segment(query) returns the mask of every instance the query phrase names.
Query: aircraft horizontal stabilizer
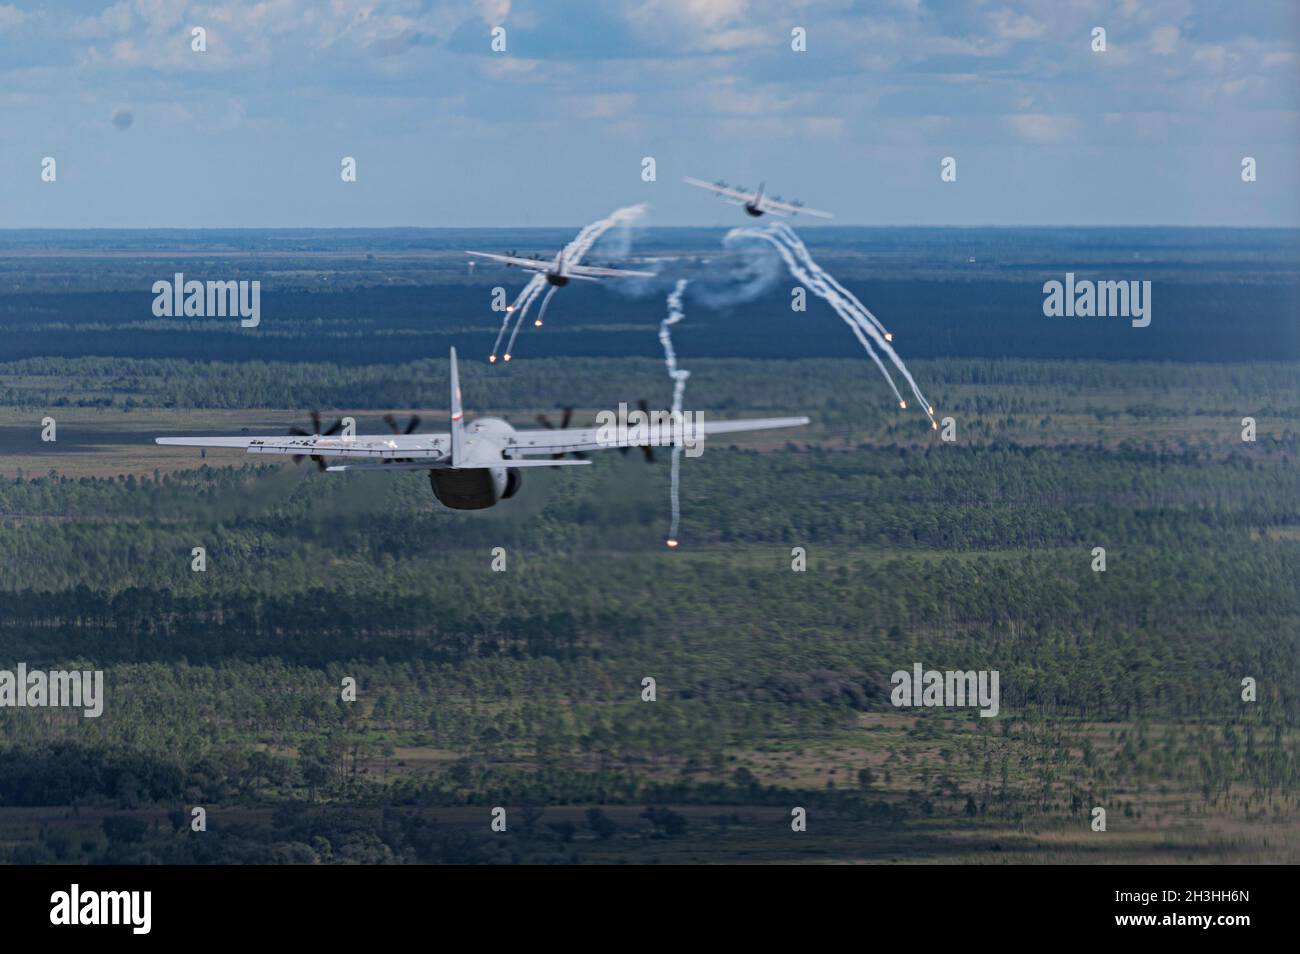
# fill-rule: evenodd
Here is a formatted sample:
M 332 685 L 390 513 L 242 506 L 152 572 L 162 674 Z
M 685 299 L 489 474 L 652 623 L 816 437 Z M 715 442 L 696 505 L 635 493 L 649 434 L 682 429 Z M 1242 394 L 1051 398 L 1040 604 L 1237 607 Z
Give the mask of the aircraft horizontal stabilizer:
M 387 464 L 343 464 L 326 467 L 327 472 L 362 471 L 427 470 L 439 470 L 456 469 L 447 463 L 435 463 L 406 462 Z M 490 466 L 506 468 L 568 466 L 590 464 L 590 460 L 500 460 L 491 462 Z

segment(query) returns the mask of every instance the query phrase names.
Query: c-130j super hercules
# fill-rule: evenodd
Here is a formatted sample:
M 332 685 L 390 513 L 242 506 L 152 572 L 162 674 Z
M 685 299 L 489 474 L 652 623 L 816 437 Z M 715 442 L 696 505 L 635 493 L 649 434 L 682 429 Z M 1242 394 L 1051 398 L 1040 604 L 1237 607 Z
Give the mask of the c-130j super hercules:
M 585 465 L 591 461 L 563 459 L 567 454 L 580 455 L 590 451 L 683 444 L 684 428 L 680 425 L 619 427 L 614 433 L 605 428 L 591 428 L 518 430 L 501 418 L 485 417 L 467 425 L 464 420 L 455 347 L 450 350 L 450 433 L 428 434 L 338 435 L 343 428 L 341 420 L 323 434 L 300 431 L 287 436 L 159 437 L 156 444 L 208 448 L 242 448 L 252 454 L 288 455 L 300 460 L 309 456 L 327 472 L 362 471 L 427 470 L 435 497 L 447 508 L 461 510 L 485 509 L 515 495 L 522 484 L 522 468 Z M 691 440 L 729 433 L 801 426 L 810 422 L 807 417 L 698 422 L 689 428 Z M 327 465 L 324 458 L 337 458 L 342 462 Z M 419 422 L 413 419 L 408 432 Z

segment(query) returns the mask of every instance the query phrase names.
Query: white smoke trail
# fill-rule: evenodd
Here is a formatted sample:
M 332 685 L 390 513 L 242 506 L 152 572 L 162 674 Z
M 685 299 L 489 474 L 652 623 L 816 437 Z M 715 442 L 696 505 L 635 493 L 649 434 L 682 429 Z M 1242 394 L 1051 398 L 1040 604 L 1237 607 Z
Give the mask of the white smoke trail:
M 597 240 L 615 226 L 630 227 L 648 211 L 648 205 L 640 203 L 634 205 L 617 209 L 607 217 L 587 225 L 564 250 L 564 260 L 571 264 L 577 264 L 591 249 Z
M 902 360 L 890 343 L 892 336 L 870 310 L 815 262 L 803 243 L 789 226 L 784 223 L 774 223 L 774 230 L 780 233 L 800 257 L 807 271 L 822 277 L 830 287 L 841 296 L 840 300 L 848 305 L 852 313 L 866 318 L 878 333 L 873 336 L 905 379 L 933 425 L 937 426 L 930 405 Z
M 558 286 L 552 286 L 542 301 L 539 311 L 538 317 L 535 321 L 535 325 L 539 327 L 543 324 L 548 304 L 556 290 Z
M 527 311 L 538 296 L 540 288 L 547 287 L 547 291 L 543 299 L 536 324 L 540 326 L 550 300 L 559 287 L 555 285 L 548 285 L 543 277 L 541 283 L 525 298 L 521 293 L 522 304 L 516 303 L 515 310 L 518 316 L 507 345 L 504 357 L 508 361 L 512 358 L 515 342 Z
M 784 274 L 782 259 L 771 246 L 763 243 L 744 243 L 739 261 L 727 263 L 727 267 L 721 269 L 714 260 L 706 259 L 700 264 L 704 271 L 692 279 L 692 300 L 709 308 L 726 308 L 755 300 L 768 291 Z
M 513 303 L 508 306 L 503 316 L 502 324 L 500 329 L 489 360 L 495 362 L 503 338 L 508 328 L 512 315 L 521 308 L 521 303 L 530 304 L 540 291 L 541 287 L 546 284 L 545 276 L 538 274 L 534 274 L 525 285 Z
M 674 420 L 680 419 L 686 382 L 690 375 L 689 371 L 678 369 L 669 327 L 684 319 L 683 296 L 689 280 L 679 279 L 667 300 L 668 316 L 660 323 L 659 338 L 664 350 L 667 372 L 674 383 L 672 410 L 675 414 Z M 683 447 L 680 443 L 674 443 L 671 454 L 671 525 L 668 540 L 668 547 L 677 547 L 680 519 L 680 458 Z
M 775 222 L 763 228 L 734 228 L 723 241 L 729 243 L 739 238 L 756 238 L 767 242 L 777 249 L 793 276 L 829 304 L 854 332 L 859 341 L 885 377 L 901 406 L 905 404 L 891 376 L 872 345 L 884 352 L 907 382 L 933 427 L 937 427 L 932 408 L 903 362 L 890 344 L 891 335 L 871 311 L 815 262 L 803 243 L 789 226 L 781 222 Z
M 660 324 L 659 337 L 665 353 L 665 361 L 669 376 L 674 382 L 672 410 L 681 413 L 686 382 L 691 372 L 678 369 L 669 327 L 679 322 L 684 318 L 683 295 L 688 283 L 688 279 L 678 279 L 674 290 L 668 297 L 669 316 Z
M 558 259 L 565 265 L 580 264 L 581 260 L 601 237 L 614 227 L 629 227 L 644 215 L 648 208 L 644 203 L 620 208 L 605 217 L 584 227 L 573 240 L 565 246 Z M 503 338 L 512 316 L 516 320 L 504 353 L 504 360 L 511 360 L 515 341 L 528 310 L 540 294 L 543 285 L 547 283 L 544 274 L 535 274 L 524 287 L 507 311 L 489 360 L 495 362 Z
M 731 230 L 724 242 L 736 237 L 755 237 L 763 239 L 775 247 L 793 275 L 817 295 L 827 301 L 847 325 L 883 375 L 898 402 L 902 403 L 903 399 L 887 369 L 867 338 L 862 321 L 853 311 L 848 304 L 824 279 L 824 274 L 807 270 L 796 257 L 794 249 L 785 243 L 772 227 Z M 884 346 L 877 333 L 872 336 Z

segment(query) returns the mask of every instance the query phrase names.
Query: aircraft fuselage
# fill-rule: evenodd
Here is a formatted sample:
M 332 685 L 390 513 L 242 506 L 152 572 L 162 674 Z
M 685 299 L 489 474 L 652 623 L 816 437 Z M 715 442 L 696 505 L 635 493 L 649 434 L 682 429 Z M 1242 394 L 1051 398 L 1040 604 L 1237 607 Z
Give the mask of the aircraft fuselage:
M 758 217 L 764 214 L 764 211 L 757 205 L 753 203 L 746 203 L 744 206 L 745 211 L 752 217 Z
M 429 470 L 430 484 L 434 494 L 441 504 L 449 509 L 466 510 L 486 509 L 517 494 L 522 482 L 522 474 L 516 469 L 491 466 L 491 461 L 501 458 L 515 432 L 509 422 L 496 418 L 484 418 L 466 427 L 465 435 L 469 462 L 484 465 Z
M 556 272 L 546 272 L 546 281 L 553 286 L 562 287 L 568 284 L 570 280 L 567 276 Z
M 430 482 L 434 495 L 442 505 L 450 509 L 461 510 L 486 509 L 514 495 L 522 481 L 522 477 L 517 470 L 508 470 L 504 468 L 453 468 L 429 470 Z

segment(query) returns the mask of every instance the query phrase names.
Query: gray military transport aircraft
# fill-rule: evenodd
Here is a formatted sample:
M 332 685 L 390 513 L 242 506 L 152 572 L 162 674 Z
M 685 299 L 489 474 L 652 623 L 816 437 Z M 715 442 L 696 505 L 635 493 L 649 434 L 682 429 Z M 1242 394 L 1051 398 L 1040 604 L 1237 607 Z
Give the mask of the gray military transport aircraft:
M 684 444 L 683 428 L 629 426 L 610 433 L 599 428 L 517 430 L 504 419 L 486 417 L 467 425 L 464 420 L 455 347 L 450 350 L 450 434 L 414 434 L 416 417 L 401 434 L 392 418 L 387 419 L 395 434 L 341 436 L 342 421 L 320 434 L 319 415 L 313 415 L 316 431 L 313 435 L 299 429 L 286 436 L 159 437 L 156 444 L 208 448 L 242 448 L 253 454 L 288 455 L 300 460 L 308 456 L 327 472 L 374 470 L 427 470 L 435 497 L 449 509 L 470 510 L 488 508 L 517 494 L 522 482 L 521 468 L 584 465 L 591 461 L 562 459 L 569 453 L 579 457 L 589 451 Z M 706 421 L 687 431 L 686 437 L 693 440 L 719 434 L 801 426 L 810 422 L 807 416 L 724 421 Z M 326 458 L 340 458 L 343 462 L 327 466 Z M 545 454 L 549 459 L 527 459 Z
M 802 202 L 796 200 L 787 202 L 779 196 L 771 197 L 765 195 L 764 184 L 760 182 L 757 191 L 750 191 L 743 187 L 730 186 L 723 180 L 712 183 L 687 176 L 682 178 L 686 183 L 712 192 L 731 204 L 741 206 L 747 214 L 753 217 L 759 217 L 765 214 L 772 214 L 780 216 L 807 215 L 826 219 L 833 218 L 833 214 L 804 206 Z
M 587 281 L 599 281 L 604 278 L 626 278 L 630 277 L 655 278 L 657 273 L 642 271 L 583 265 L 565 259 L 565 250 L 561 249 L 553 260 L 523 257 L 514 254 L 508 255 L 466 250 L 467 255 L 481 257 L 504 264 L 508 267 L 517 267 L 543 275 L 548 283 L 557 287 L 564 287 L 572 278 Z

